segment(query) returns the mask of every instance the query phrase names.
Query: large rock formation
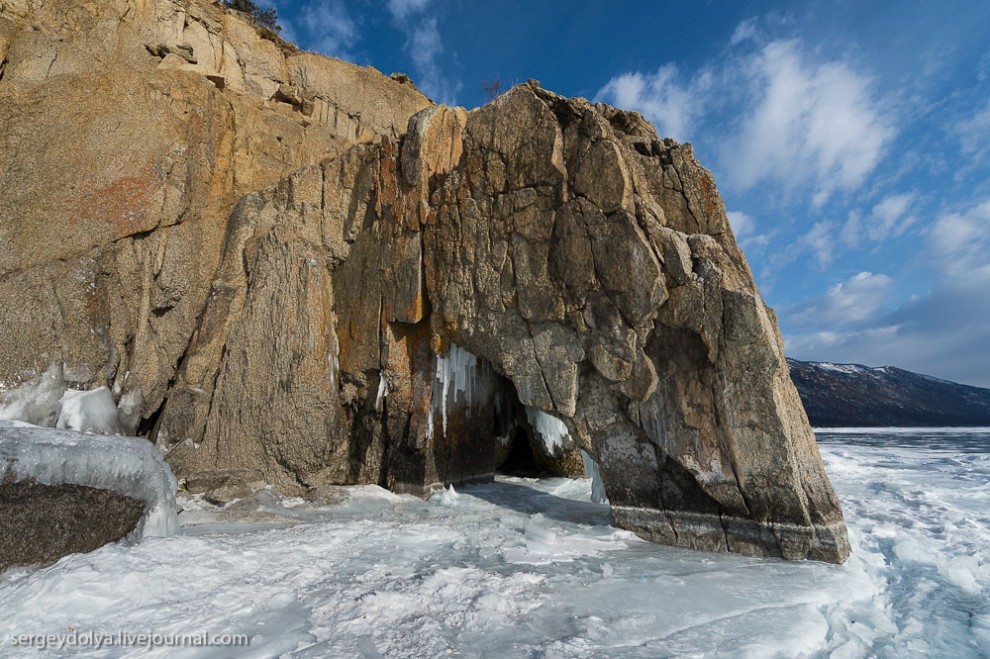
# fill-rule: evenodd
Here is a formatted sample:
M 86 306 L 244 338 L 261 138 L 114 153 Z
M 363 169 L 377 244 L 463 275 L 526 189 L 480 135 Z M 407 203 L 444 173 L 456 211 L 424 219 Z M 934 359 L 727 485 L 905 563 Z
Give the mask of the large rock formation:
M 849 553 L 841 513 L 786 366 L 775 318 L 762 301 L 728 224 L 712 176 L 694 160 L 690 146 L 662 140 L 639 115 L 552 94 L 529 82 L 475 111 L 435 106 L 403 80 L 294 50 L 263 31 L 200 0 L 119 0 L 99 6 L 76 0 L 40 3 L 7 0 L 0 11 L 0 187 L 0 289 L 0 378 L 6 386 L 0 405 L 30 407 L 64 386 L 112 388 L 126 429 L 152 436 L 179 475 L 234 468 L 292 491 L 328 484 L 377 483 L 405 491 L 492 478 L 507 437 L 542 435 L 558 464 L 574 463 L 578 447 L 598 461 L 616 524 L 668 545 L 840 562 Z

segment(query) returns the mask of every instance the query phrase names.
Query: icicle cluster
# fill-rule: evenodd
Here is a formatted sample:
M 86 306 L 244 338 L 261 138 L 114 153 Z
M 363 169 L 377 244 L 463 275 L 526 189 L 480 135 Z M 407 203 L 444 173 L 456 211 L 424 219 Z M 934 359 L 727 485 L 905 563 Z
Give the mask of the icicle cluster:
M 452 343 L 446 354 L 435 356 L 435 378 L 430 417 L 427 424 L 427 437 L 432 438 L 434 430 L 433 416 L 439 413 L 442 420 L 443 433 L 447 432 L 448 409 L 454 407 L 459 402 L 464 405 L 469 415 L 472 407 L 490 398 L 494 392 L 494 379 L 492 371 L 472 353 Z

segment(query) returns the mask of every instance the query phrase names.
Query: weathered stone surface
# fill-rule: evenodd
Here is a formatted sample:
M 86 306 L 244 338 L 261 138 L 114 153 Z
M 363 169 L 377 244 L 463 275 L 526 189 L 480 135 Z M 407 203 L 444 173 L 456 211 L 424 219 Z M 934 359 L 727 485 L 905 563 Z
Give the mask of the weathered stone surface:
M 45 485 L 26 481 L 0 483 L 0 573 L 13 565 L 31 565 L 49 563 L 69 554 L 89 552 L 103 545 L 122 539 L 134 529 L 142 515 L 145 506 L 140 501 L 105 490 L 70 484 Z
M 120 401 L 141 401 L 141 430 L 152 435 L 180 476 L 226 469 L 248 470 L 294 495 L 335 484 L 372 483 L 421 494 L 432 486 L 489 479 L 505 453 L 499 440 L 521 430 L 535 444 L 525 405 L 558 419 L 567 436 L 564 454 L 540 457 L 569 474 L 583 449 L 598 462 L 616 523 L 667 545 L 841 562 L 849 552 L 842 516 L 785 365 L 776 319 L 763 302 L 733 236 L 712 176 L 695 161 L 690 146 L 662 140 L 640 115 L 558 96 L 527 83 L 474 111 L 433 106 L 409 85 L 351 65 L 295 51 L 209 4 L 166 0 L 111 3 L 105 8 L 61 0 L 31 19 L 50 27 L 36 36 L 25 24 L 28 1 L 18 0 L 0 11 L 0 44 L 9 43 L 8 66 L 0 84 L 1 148 L 17 157 L 0 159 L 0 185 L 16 192 L 0 198 L 0 238 L 13 246 L 0 257 L 0 300 L 20 300 L 0 307 L 9 334 L 0 339 L 0 381 L 37 387 L 53 363 L 63 380 L 111 387 Z M 87 137 L 71 149 L 37 140 L 38 126 L 67 127 L 71 122 Z M 84 45 L 93 20 L 106 25 L 117 46 Z M 95 90 L 114 102 L 106 107 L 86 100 Z M 84 42 L 62 60 L 65 38 Z M 59 186 L 46 174 L 59 161 Z
M 140 415 L 148 425 L 161 407 L 212 289 L 234 205 L 245 195 L 272 185 L 306 165 L 344 151 L 356 142 L 403 134 L 410 115 L 431 105 L 413 86 L 391 80 L 369 69 L 299 51 L 206 0 L 114 0 L 107 2 L 11 0 L 0 5 L 0 127 L 0 296 L 2 300 L 18 299 L 18 305 L 0 304 L 0 380 L 8 390 L 47 371 L 54 364 L 77 389 L 114 384 L 117 397 L 141 398 Z M 305 101 L 298 108 L 274 93 L 284 87 Z M 176 69 L 159 65 L 171 55 L 182 61 Z

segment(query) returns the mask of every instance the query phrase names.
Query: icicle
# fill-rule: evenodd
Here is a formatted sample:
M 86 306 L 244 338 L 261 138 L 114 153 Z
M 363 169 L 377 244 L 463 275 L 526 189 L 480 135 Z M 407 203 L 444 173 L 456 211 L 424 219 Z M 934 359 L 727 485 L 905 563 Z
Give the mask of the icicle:
M 381 371 L 380 376 L 380 380 L 375 405 L 375 410 L 380 412 L 382 409 L 383 403 L 388 393 L 385 371 Z
M 332 390 L 337 387 L 337 378 L 339 370 L 339 341 L 336 334 L 335 328 L 331 327 L 330 334 L 331 339 L 328 354 L 329 377 Z
M 569 435 L 566 425 L 559 419 L 541 410 L 526 405 L 527 419 L 535 432 L 539 435 L 548 454 L 553 455 L 558 448 L 562 448 L 569 443 Z
M 446 355 L 435 355 L 435 383 L 433 397 L 431 404 L 431 413 L 440 413 L 445 434 L 447 430 L 448 420 L 448 408 L 461 400 L 468 415 L 478 402 L 490 396 L 495 388 L 490 370 L 479 368 L 478 358 L 468 351 L 452 343 Z M 432 425 L 428 425 L 427 433 L 432 433 Z
M 592 484 L 591 501 L 598 503 L 608 503 L 604 485 L 599 467 L 596 461 L 586 452 L 582 449 L 581 453 L 586 477 L 592 478 Z

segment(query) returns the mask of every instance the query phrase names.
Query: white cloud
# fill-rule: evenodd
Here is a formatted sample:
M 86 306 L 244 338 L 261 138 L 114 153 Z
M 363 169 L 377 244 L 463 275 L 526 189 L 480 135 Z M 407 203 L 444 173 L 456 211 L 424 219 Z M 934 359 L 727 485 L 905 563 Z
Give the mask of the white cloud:
M 418 88 L 434 100 L 442 103 L 453 104 L 461 85 L 457 82 L 452 82 L 442 69 L 438 59 L 444 50 L 436 16 L 425 15 L 432 0 L 389 0 L 388 8 L 393 20 L 407 35 L 406 51 L 412 61 L 414 68 L 414 79 Z
M 738 133 L 727 141 L 721 158 L 733 184 L 744 191 L 764 181 L 777 181 L 789 188 L 811 184 L 815 206 L 821 205 L 837 190 L 858 188 L 878 164 L 885 148 L 894 135 L 894 128 L 884 116 L 869 79 L 842 62 L 813 62 L 801 53 L 797 41 L 776 41 L 769 44 L 744 67 L 749 79 L 749 108 L 744 112 Z
M 929 235 L 933 253 L 938 259 L 937 263 L 948 277 L 965 277 L 969 279 L 990 275 L 990 200 L 986 200 L 960 213 L 952 213 L 941 216 L 929 230 Z
M 863 271 L 845 281 L 831 286 L 822 298 L 813 302 L 801 313 L 796 315 L 794 319 L 798 322 L 807 325 L 826 326 L 832 328 L 854 325 L 874 319 L 880 310 L 886 306 L 894 281 L 886 275 Z
M 856 189 L 863 184 L 879 163 L 896 130 L 870 78 L 843 61 L 817 60 L 803 51 L 799 40 L 769 42 L 755 53 L 710 63 L 693 77 L 685 78 L 674 64 L 665 64 L 654 73 L 628 72 L 613 77 L 598 91 L 597 98 L 621 108 L 637 110 L 656 124 L 659 133 L 682 141 L 692 139 L 704 122 L 707 140 L 719 146 L 719 161 L 731 187 L 744 192 L 764 183 L 778 183 L 788 190 L 807 189 L 815 206 L 821 206 L 837 191 Z M 734 44 L 758 36 L 754 19 L 739 24 L 731 40 Z
M 409 32 L 409 42 L 407 49 L 412 60 L 417 74 L 417 84 L 422 91 L 435 100 L 444 103 L 453 104 L 459 86 L 449 83 L 438 62 L 438 57 L 443 51 L 442 41 L 437 26 L 437 18 L 428 18 L 419 23 Z
M 771 236 L 767 234 L 756 233 L 758 224 L 754 218 L 746 213 L 737 211 L 728 211 L 727 216 L 735 236 L 741 247 L 748 252 L 754 250 L 764 247 L 770 242 Z
M 890 322 L 884 318 L 874 326 L 861 329 L 785 334 L 785 354 L 799 359 L 859 363 L 871 366 L 895 366 L 916 372 L 976 386 L 990 387 L 990 367 L 982 357 L 990 340 L 990 295 L 986 289 L 969 289 L 963 292 L 941 288 L 905 305 L 891 316 L 903 322 Z M 937 317 L 938 323 L 929 322 Z
M 401 21 L 411 14 L 417 13 L 424 10 L 431 0 L 389 0 L 388 5 L 389 12 L 397 21 Z
M 862 273 L 829 289 L 824 296 L 810 300 L 798 307 L 781 312 L 782 325 L 796 327 L 800 331 L 785 334 L 788 355 L 798 358 L 895 366 L 968 384 L 990 387 L 990 365 L 985 360 L 986 346 L 990 344 L 990 200 L 982 200 L 962 210 L 941 215 L 927 232 L 929 261 L 935 278 L 930 289 L 910 299 L 891 311 L 885 311 L 893 283 L 881 275 Z
M 757 26 L 757 17 L 752 17 L 743 21 L 736 27 L 730 40 L 730 45 L 734 46 L 749 40 L 755 41 L 759 37 L 759 32 Z
M 703 74 L 688 82 L 683 81 L 675 64 L 664 64 L 653 74 L 644 74 L 637 72 L 623 74 L 611 79 L 596 95 L 608 103 L 624 109 L 635 110 L 654 123 L 660 135 L 674 138 L 679 141 L 689 140 L 701 113 L 705 95 L 711 84 L 711 74 Z
M 755 231 L 756 224 L 753 217 L 743 212 L 733 211 L 728 211 L 727 216 L 734 233 L 738 239 L 751 234 Z
M 977 161 L 982 160 L 990 151 L 990 100 L 986 105 L 978 110 L 970 117 L 960 122 L 954 127 L 953 132 L 958 140 L 963 154 Z
M 836 232 L 834 223 L 826 221 L 822 221 L 817 223 L 805 234 L 799 238 L 798 245 L 800 249 L 811 251 L 821 268 L 826 268 L 832 263 L 835 244 L 834 236 Z
M 318 52 L 343 59 L 354 59 L 351 50 L 359 39 L 358 29 L 345 4 L 338 0 L 308 2 L 300 6 L 295 26 L 287 26 L 290 32 L 287 36 L 291 41 L 294 36 L 305 36 L 309 47 Z
M 850 247 L 858 247 L 864 237 L 876 242 L 901 235 L 918 221 L 918 216 L 910 212 L 918 197 L 913 192 L 889 195 L 874 206 L 868 216 L 864 218 L 857 210 L 851 211 L 842 230 L 843 242 Z

